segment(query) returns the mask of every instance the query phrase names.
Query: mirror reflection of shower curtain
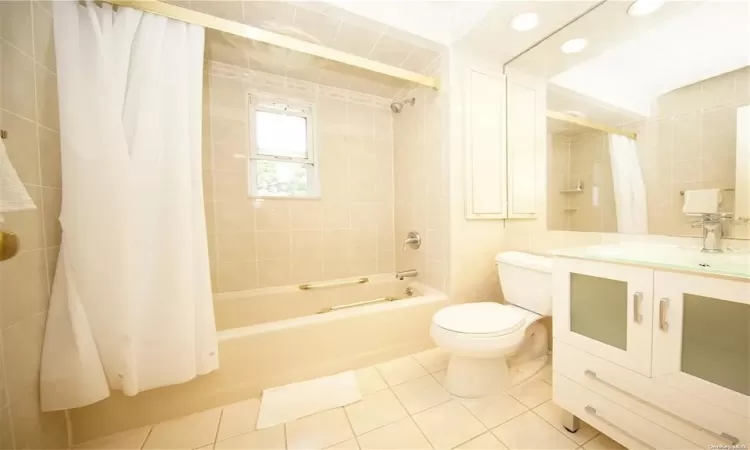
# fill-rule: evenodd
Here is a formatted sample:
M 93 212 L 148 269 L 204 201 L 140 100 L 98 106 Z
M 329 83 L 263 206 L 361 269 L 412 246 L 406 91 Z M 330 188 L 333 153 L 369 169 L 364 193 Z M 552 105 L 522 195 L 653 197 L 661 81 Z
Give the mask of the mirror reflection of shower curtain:
M 648 233 L 648 224 L 646 191 L 641 168 L 638 157 L 636 143 L 635 141 L 623 136 L 610 134 L 608 140 L 614 190 L 617 219 L 617 228 L 619 233 Z
M 40 378 L 41 407 L 43 411 L 77 408 L 107 398 L 112 390 L 120 390 L 126 395 L 135 395 L 145 390 L 184 382 L 218 368 L 217 342 L 211 292 L 202 187 L 201 154 L 202 83 L 204 28 L 127 8 L 112 9 L 109 4 L 53 1 L 55 45 L 57 60 L 62 153 L 63 198 L 60 218 L 63 234 L 47 319 Z

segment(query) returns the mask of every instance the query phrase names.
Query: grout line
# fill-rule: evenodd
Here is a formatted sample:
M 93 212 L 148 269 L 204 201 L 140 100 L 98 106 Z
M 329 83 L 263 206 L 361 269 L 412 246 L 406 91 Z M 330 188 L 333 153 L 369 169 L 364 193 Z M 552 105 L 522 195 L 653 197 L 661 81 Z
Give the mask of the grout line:
M 534 410 L 536 407 L 534 408 L 530 408 L 529 411 L 530 411 L 535 415 L 551 426 L 559 433 L 566 437 L 566 438 L 574 443 L 578 446 L 582 446 L 584 444 L 580 444 L 568 436 L 560 430 L 553 424 L 548 421 Z M 542 405 L 540 404 L 541 405 L 537 405 L 537 407 Z M 552 400 L 548 400 L 548 402 L 550 401 Z M 592 438 L 588 440 L 594 439 Z
M 146 437 L 140 447 L 142 449 L 144 448 L 150 437 L 155 427 L 156 426 L 150 426 L 149 432 L 148 432 Z
M 224 407 L 222 406 L 218 423 L 217 424 L 215 435 L 212 445 L 212 448 L 214 448 L 217 442 L 218 438 L 218 436 L 222 420 L 223 419 Z
M 352 433 L 353 438 L 357 444 L 358 447 L 359 443 L 357 439 L 357 435 L 353 428 L 353 426 L 346 410 L 345 407 L 341 407 L 342 410 L 347 420 L 347 422 Z M 345 442 L 347 440 L 345 440 L 341 442 Z M 338 443 L 337 444 L 333 444 L 333 445 L 337 445 Z M 364 401 L 364 397 L 363 395 L 363 399 Z

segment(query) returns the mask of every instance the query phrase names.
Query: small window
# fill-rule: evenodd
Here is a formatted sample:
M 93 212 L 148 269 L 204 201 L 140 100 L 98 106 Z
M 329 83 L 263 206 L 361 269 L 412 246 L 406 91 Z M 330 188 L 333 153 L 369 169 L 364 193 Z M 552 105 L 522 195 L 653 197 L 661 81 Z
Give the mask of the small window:
M 312 106 L 297 104 L 252 96 L 250 100 L 249 117 L 251 139 L 249 181 L 250 197 L 320 197 L 318 167 L 314 145 L 314 116 Z

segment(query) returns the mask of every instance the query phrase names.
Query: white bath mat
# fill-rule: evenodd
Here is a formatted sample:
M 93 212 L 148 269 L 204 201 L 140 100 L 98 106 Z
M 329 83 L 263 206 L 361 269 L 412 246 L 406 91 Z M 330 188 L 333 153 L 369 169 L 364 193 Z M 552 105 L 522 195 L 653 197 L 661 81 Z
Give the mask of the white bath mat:
M 263 391 L 257 423 L 257 429 L 263 429 L 291 421 L 319 412 L 351 404 L 360 401 L 362 397 L 356 376 L 352 370 L 334 375 L 272 388 Z

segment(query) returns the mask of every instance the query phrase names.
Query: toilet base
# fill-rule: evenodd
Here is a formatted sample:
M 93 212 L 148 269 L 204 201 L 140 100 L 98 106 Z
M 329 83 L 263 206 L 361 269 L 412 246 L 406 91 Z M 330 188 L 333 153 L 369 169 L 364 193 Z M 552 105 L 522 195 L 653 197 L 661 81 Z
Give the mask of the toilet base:
M 510 375 L 506 359 L 502 357 L 490 358 L 480 358 L 460 356 L 454 354 L 450 359 L 445 380 L 445 387 L 452 394 L 460 397 L 473 398 L 485 396 L 503 392 L 511 385 Z

